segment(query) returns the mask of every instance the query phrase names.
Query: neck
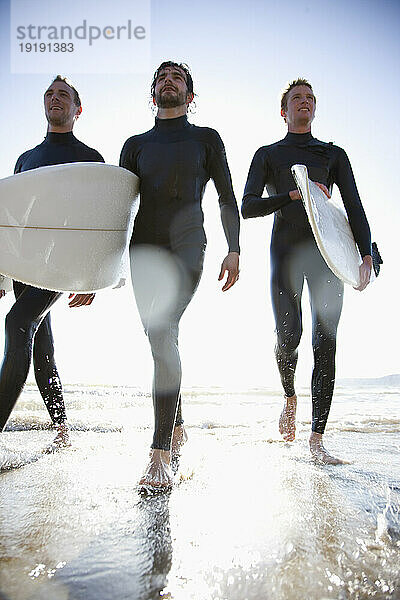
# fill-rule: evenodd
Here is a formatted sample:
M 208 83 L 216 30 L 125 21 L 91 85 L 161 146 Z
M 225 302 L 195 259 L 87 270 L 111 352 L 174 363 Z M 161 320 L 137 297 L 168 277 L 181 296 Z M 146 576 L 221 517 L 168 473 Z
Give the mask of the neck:
M 48 124 L 47 133 L 67 133 L 72 132 L 73 126 L 74 126 L 74 122 L 69 122 L 64 125 L 54 125 L 49 122 Z
M 180 117 L 187 114 L 187 105 L 185 104 L 183 105 L 171 108 L 161 108 L 159 107 L 157 111 L 157 118 L 160 119 L 171 119 Z
M 312 124 L 308 123 L 304 125 L 298 124 L 288 125 L 288 133 L 302 134 L 307 133 L 311 133 L 311 125 Z

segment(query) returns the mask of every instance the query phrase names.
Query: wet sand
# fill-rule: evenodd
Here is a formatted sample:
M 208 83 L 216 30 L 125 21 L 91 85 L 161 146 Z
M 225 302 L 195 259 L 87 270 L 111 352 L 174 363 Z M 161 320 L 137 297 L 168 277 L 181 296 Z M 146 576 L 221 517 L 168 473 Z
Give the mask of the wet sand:
M 298 440 L 292 445 L 281 442 L 275 428 L 281 404 L 278 393 L 257 391 L 253 394 L 225 396 L 220 392 L 187 394 L 185 413 L 190 439 L 184 451 L 172 494 L 140 498 L 135 487 L 144 467 L 151 433 L 148 411 L 149 398 L 131 394 L 121 399 L 118 392 L 77 390 L 71 396 L 69 407 L 73 447 L 47 456 L 39 452 L 52 440 L 53 432 L 43 429 L 46 418 L 34 391 L 27 391 L 11 426 L 18 430 L 4 432 L 0 445 L 3 468 L 0 477 L 0 600 L 150 600 L 158 598 L 181 600 L 271 600 L 380 599 L 400 598 L 400 445 L 399 422 L 394 416 L 395 396 L 366 391 L 364 400 L 349 406 L 349 391 L 343 391 L 343 407 L 339 395 L 326 442 L 331 451 L 355 462 L 337 467 L 316 466 L 306 451 L 309 427 L 307 397 L 300 408 Z M 376 408 L 375 420 L 367 419 L 371 402 Z M 39 429 L 29 428 L 33 419 Z

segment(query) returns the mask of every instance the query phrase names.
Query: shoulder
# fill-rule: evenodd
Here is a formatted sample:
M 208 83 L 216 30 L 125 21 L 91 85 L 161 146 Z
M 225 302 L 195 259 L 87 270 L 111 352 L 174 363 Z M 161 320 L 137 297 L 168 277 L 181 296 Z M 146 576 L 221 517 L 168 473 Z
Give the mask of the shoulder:
M 190 128 L 193 136 L 200 141 L 210 145 L 217 150 L 224 150 L 224 145 L 221 137 L 215 129 L 207 127 L 201 127 L 196 125 L 190 124 Z
M 26 151 L 19 156 L 16 162 L 14 170 L 14 173 L 18 173 L 22 169 L 23 165 L 27 159 L 28 159 L 32 152 L 33 152 L 38 148 L 39 148 L 41 144 L 33 148 Z
M 339 156 L 346 156 L 346 153 L 344 149 L 339 146 L 336 145 L 332 142 L 325 142 L 320 140 L 316 138 L 313 138 L 312 143 L 313 145 L 317 145 L 326 149 L 332 152 L 332 154 L 335 154 Z
M 104 162 L 104 159 L 100 153 L 95 149 L 88 146 L 79 140 L 76 139 L 76 143 L 82 151 L 87 157 L 89 159 L 94 160 L 92 161 Z
M 262 147 L 258 148 L 254 155 L 253 160 L 259 161 L 263 161 L 263 162 L 267 160 L 270 153 L 274 152 L 275 149 L 279 147 L 280 141 L 279 141 L 272 144 L 262 146 Z
M 137 134 L 130 137 L 126 140 L 123 146 L 123 151 L 129 151 L 134 150 L 151 139 L 154 128 L 153 128 L 148 131 L 141 134 Z
M 255 154 L 255 155 L 264 157 L 265 158 L 270 154 L 277 150 L 279 148 L 287 145 L 285 141 L 285 139 L 282 139 L 267 145 L 265 145 L 259 148 Z

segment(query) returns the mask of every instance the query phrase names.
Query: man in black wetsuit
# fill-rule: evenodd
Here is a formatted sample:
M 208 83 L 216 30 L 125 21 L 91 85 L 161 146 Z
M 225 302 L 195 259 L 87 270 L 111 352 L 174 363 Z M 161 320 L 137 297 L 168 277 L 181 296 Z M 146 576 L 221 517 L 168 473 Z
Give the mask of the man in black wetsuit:
M 5 352 L 0 374 L 0 431 L 2 431 L 21 392 L 29 372 L 33 347 L 33 360 L 36 381 L 52 421 L 58 433 L 50 449 L 55 449 L 69 444 L 68 429 L 61 384 L 54 358 L 54 347 L 49 310 L 62 293 L 39 289 L 14 280 L 15 303 L 6 317 Z M 23 154 L 18 158 L 15 168 L 15 174 L 44 166 L 75 162 L 105 162 L 101 155 L 75 138 L 72 132 L 73 126 L 82 111 L 79 95 L 73 86 L 64 78 L 57 76 L 44 94 L 44 105 L 48 128 L 46 137 L 41 144 Z M 74 307 L 92 304 L 94 294 L 72 294 L 69 306 Z
M 180 318 L 192 298 L 200 279 L 206 242 L 201 203 L 207 181 L 212 178 L 218 191 L 222 223 L 230 252 L 222 263 L 219 281 L 229 272 L 222 291 L 229 289 L 238 279 L 239 251 L 239 217 L 223 144 L 216 130 L 191 125 L 187 119 L 188 106 L 193 100 L 193 81 L 187 66 L 171 62 L 163 62 L 155 73 L 151 89 L 154 105 L 158 108 L 155 126 L 149 132 L 129 138 L 122 149 L 120 165 L 130 170 L 140 178 L 140 207 L 135 223 L 131 243 L 131 270 L 135 295 L 142 322 L 150 342 L 154 363 L 153 399 L 155 419 L 155 428 L 149 464 L 139 484 L 144 487 L 170 487 L 172 480 L 170 461 L 186 438 L 182 417 L 180 397 L 181 369 L 178 348 L 178 330 Z
M 334 388 L 335 368 L 336 334 L 343 301 L 343 284 L 329 269 L 318 250 L 291 172 L 292 164 L 305 164 L 309 175 L 330 198 L 329 190 L 335 182 L 339 188 L 352 230 L 362 258 L 360 269 L 360 292 L 369 284 L 372 266 L 370 229 L 358 193 L 350 164 L 344 150 L 330 143 L 321 142 L 311 135 L 311 125 L 315 112 L 316 100 L 310 84 L 305 79 L 298 79 L 290 84 L 282 96 L 281 113 L 288 127 L 288 133 L 283 140 L 261 148 L 256 152 L 251 165 L 243 197 L 242 212 L 244 218 L 263 216 L 275 213 L 271 244 L 271 295 L 276 324 L 277 340 L 275 352 L 285 396 L 284 407 L 280 417 L 279 430 L 286 441 L 293 441 L 295 436 L 296 396 L 294 386 L 294 378 L 297 361 L 297 351 L 302 331 L 301 298 L 305 278 L 308 284 L 312 315 L 312 340 L 314 356 L 314 367 L 312 377 L 312 429 L 310 447 L 313 457 L 325 463 L 336 464 L 344 462 L 330 455 L 323 446 L 322 438 L 328 418 Z M 269 197 L 261 197 L 265 187 Z

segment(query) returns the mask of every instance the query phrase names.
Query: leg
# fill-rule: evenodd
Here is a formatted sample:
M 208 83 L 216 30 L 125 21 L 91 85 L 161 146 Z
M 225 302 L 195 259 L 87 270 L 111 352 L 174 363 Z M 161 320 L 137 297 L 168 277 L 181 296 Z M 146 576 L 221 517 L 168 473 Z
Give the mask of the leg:
M 301 298 L 303 286 L 303 273 L 300 267 L 298 251 L 290 252 L 288 246 L 282 247 L 273 241 L 271 248 L 271 294 L 276 326 L 277 339 L 275 349 L 275 354 L 283 388 L 285 393 L 285 403 L 279 421 L 279 430 L 285 441 L 293 441 L 295 437 L 295 421 L 297 402 L 294 385 L 294 380 L 298 354 L 297 349 L 300 342 L 302 330 Z
M 15 303 L 6 317 L 5 324 L 5 350 L 4 357 L 0 372 L 0 431 L 2 431 L 21 392 L 27 378 L 31 361 L 33 338 L 41 322 L 54 303 L 62 294 L 35 288 L 27 285 L 17 298 Z
M 314 359 L 314 366 L 312 376 L 312 431 L 310 439 L 310 447 L 313 457 L 322 462 L 330 464 L 339 464 L 344 462 L 330 455 L 323 446 L 322 440 L 329 414 L 334 389 L 335 377 L 336 336 L 343 303 L 343 284 L 328 268 L 319 254 L 311 259 L 312 268 L 307 278 L 309 287 L 312 316 L 312 339 Z
M 56 450 L 70 445 L 69 434 L 61 381 L 59 376 L 54 357 L 54 344 L 51 326 L 51 320 L 50 313 L 48 313 L 37 330 L 34 338 L 33 351 L 33 359 L 35 378 L 40 392 L 55 428 L 57 430 L 57 434 L 51 445 L 47 449 L 48 452 Z
M 140 484 L 161 487 L 171 484 L 171 475 L 168 470 L 170 457 L 171 439 L 175 423 L 180 395 L 181 367 L 178 344 L 179 321 L 190 301 L 199 282 L 204 251 L 190 248 L 186 249 L 185 255 L 196 251 L 199 256 L 197 263 L 200 268 L 195 272 L 189 271 L 179 257 L 161 249 L 146 249 L 134 248 L 131 257 L 132 277 L 135 295 L 140 315 L 150 344 L 154 362 L 153 399 L 155 426 L 150 463 Z M 181 416 L 177 428 L 180 435 L 175 435 L 176 441 L 181 441 L 184 433 Z
M 44 318 L 35 335 L 33 349 L 33 359 L 36 382 L 52 421 L 56 425 L 61 425 L 65 424 L 67 420 L 61 382 L 58 373 L 54 357 L 54 343 L 52 334 L 50 312 Z
M 176 414 L 175 424 L 172 437 L 171 446 L 171 451 L 172 459 L 176 461 L 179 457 L 181 447 L 185 444 L 188 438 L 184 425 L 182 414 L 181 405 L 181 394 L 179 394 L 177 411 Z

